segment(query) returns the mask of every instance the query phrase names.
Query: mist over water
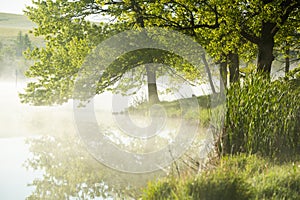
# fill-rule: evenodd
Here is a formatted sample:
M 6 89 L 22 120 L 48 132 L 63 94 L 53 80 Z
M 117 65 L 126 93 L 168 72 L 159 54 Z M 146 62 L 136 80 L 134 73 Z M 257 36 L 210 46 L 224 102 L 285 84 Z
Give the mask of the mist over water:
M 36 185 L 30 186 L 27 184 L 32 184 L 34 180 L 38 180 L 43 181 L 43 175 L 47 169 L 52 167 L 55 163 L 51 162 L 46 165 L 40 165 L 35 171 L 29 162 L 35 162 L 36 156 L 40 156 L 38 152 L 46 152 L 45 157 L 49 156 L 57 152 L 63 160 L 69 160 L 68 165 L 73 165 L 72 162 L 79 162 L 77 157 L 70 157 L 70 153 L 80 154 L 83 150 L 78 151 L 80 144 L 72 145 L 67 142 L 77 142 L 77 132 L 73 117 L 73 105 L 71 101 L 63 105 L 53 106 L 33 106 L 21 103 L 19 98 L 18 93 L 23 91 L 26 85 L 25 81 L 5 79 L 0 79 L 0 158 L 0 199 L 23 199 L 35 193 Z M 108 116 L 104 114 L 102 108 L 110 109 L 108 104 L 110 95 L 104 94 L 104 100 L 108 98 L 108 102 L 103 103 L 107 106 L 95 103 L 96 112 L 100 122 L 105 123 L 109 121 Z M 58 138 L 62 138 L 61 140 L 63 147 L 57 148 L 51 147 L 51 140 Z M 73 172 L 73 176 L 88 176 L 88 172 Z M 97 162 L 91 160 L 83 164 L 88 166 L 99 165 Z M 67 170 L 68 166 L 62 165 L 60 170 Z M 101 178 L 99 178 L 98 182 L 102 182 Z M 89 158 L 88 154 L 83 154 Z M 99 200 L 104 198 L 95 198 Z
M 62 105 L 50 106 L 34 106 L 21 103 L 18 94 L 23 91 L 26 86 L 26 82 L 7 81 L 0 80 L 0 138 L 9 137 L 18 137 L 44 135 L 51 135 L 76 134 L 76 127 L 73 115 L 73 104 L 71 100 L 69 102 Z M 111 110 L 111 95 L 107 93 L 100 96 L 101 100 L 95 100 L 95 111 L 98 117 L 98 119 L 104 123 L 109 121 L 107 113 Z
M 127 187 L 129 183 L 138 187 L 142 187 L 148 180 L 152 179 L 154 175 L 134 175 L 122 174 L 114 175 L 116 171 L 94 160 L 90 154 L 88 154 L 85 148 L 80 148 L 80 144 L 73 143 L 80 139 L 74 118 L 74 113 L 73 100 L 62 105 L 52 106 L 34 106 L 20 103 L 18 93 L 23 91 L 26 86 L 26 82 L 22 80 L 17 81 L 8 79 L 0 80 L 0 143 L 1 147 L 0 156 L 0 163 L 6 163 L 0 166 L 1 177 L 0 184 L 0 199 L 14 199 L 28 196 L 35 191 L 35 186 L 29 187 L 27 185 L 37 179 L 42 179 L 43 172 L 59 162 L 61 171 L 67 170 L 69 166 L 83 161 L 78 160 L 77 155 L 84 154 L 83 158 L 89 160 L 82 163 L 83 167 L 79 172 L 73 172 L 73 176 L 84 177 L 94 171 L 83 171 L 88 166 L 94 168 L 99 168 L 98 171 L 105 171 L 109 169 L 111 171 L 103 173 L 112 175 L 119 178 L 115 179 L 100 176 L 96 181 L 107 180 L 114 180 L 112 184 L 123 185 L 120 187 Z M 145 153 L 150 152 L 155 148 L 159 150 L 169 143 L 176 135 L 180 119 L 174 119 L 169 121 L 163 131 L 154 138 L 144 143 L 131 137 L 123 133 L 118 126 L 118 121 L 122 115 L 117 118 L 112 114 L 113 108 L 115 106 L 114 111 L 120 112 L 129 106 L 130 102 L 120 105 L 114 105 L 112 99 L 117 98 L 123 99 L 120 95 L 113 95 L 110 93 L 104 93 L 93 98 L 93 108 L 98 125 L 102 127 L 106 132 L 106 138 L 123 150 L 138 153 Z M 33 171 L 30 167 L 30 159 L 34 164 L 33 153 L 44 159 L 48 159 L 55 154 L 59 155 L 58 160 L 40 166 L 43 170 Z M 142 127 L 149 125 L 149 118 L 141 118 L 138 116 L 132 116 L 133 123 L 137 126 Z M 29 162 L 29 172 L 24 168 L 23 164 Z M 15 190 L 19 190 L 18 197 L 15 198 L 14 193 Z M 24 143 L 29 139 L 31 141 L 28 145 Z M 9 176 L 8 173 L 15 174 L 17 176 Z M 190 98 L 193 94 L 187 94 Z M 70 154 L 75 156 L 69 158 Z M 81 182 L 72 184 L 83 184 Z M 102 187 L 106 188 L 105 183 Z M 66 174 L 71 172 L 65 171 Z
M 43 172 L 39 170 L 33 171 L 35 170 L 28 170 L 23 166 L 24 162 L 32 155 L 29 152 L 29 146 L 25 144 L 24 138 L 0 138 L 0 160 L 1 164 L 0 169 L 0 199 L 6 200 L 13 199 L 24 199 L 24 197 L 29 196 L 34 187 L 27 186 L 27 184 L 31 182 L 38 177 L 42 177 Z
M 21 83 L 9 82 L 0 82 L 0 111 L 1 109 L 0 118 L 0 137 L 15 137 L 30 136 L 34 135 L 58 133 L 63 133 L 67 131 L 75 131 L 74 126 L 72 126 L 72 114 L 71 105 L 55 106 L 56 107 L 41 106 L 37 107 L 24 104 L 20 103 L 18 93 L 25 87 L 25 83 Z

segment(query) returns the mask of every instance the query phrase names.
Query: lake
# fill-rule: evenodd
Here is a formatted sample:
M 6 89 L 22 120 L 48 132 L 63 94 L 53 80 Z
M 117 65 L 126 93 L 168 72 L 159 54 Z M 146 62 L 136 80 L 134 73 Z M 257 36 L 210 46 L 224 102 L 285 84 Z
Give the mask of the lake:
M 34 179 L 42 176 L 42 171 L 27 170 L 23 167 L 24 161 L 30 157 L 30 153 L 28 147 L 25 143 L 25 138 L 0 138 L 0 159 L 1 163 L 0 168 L 0 199 L 4 200 L 8 200 L 12 199 L 17 200 L 25 199 L 25 197 L 29 196 L 33 189 L 33 187 L 29 187 L 26 185 L 34 180 Z
M 19 103 L 18 92 L 22 91 L 24 84 L 9 82 L 0 82 L 0 158 L 1 162 L 0 169 L 0 199 L 7 200 L 13 199 L 16 200 L 28 197 L 32 199 L 36 198 L 65 199 L 71 197 L 71 199 L 110 199 L 124 195 L 128 188 L 128 193 L 136 193 L 140 192 L 140 188 L 144 186 L 148 181 L 161 176 L 165 176 L 167 172 L 164 170 L 159 170 L 154 172 L 135 174 L 130 174 L 117 171 L 124 168 L 114 167 L 98 162 L 95 158 L 82 142 L 78 134 L 78 130 L 74 120 L 73 105 L 71 101 L 63 106 L 55 106 L 49 107 L 45 106 L 35 107 Z M 174 119 L 164 125 L 164 129 L 155 137 L 158 137 L 149 143 L 130 138 L 135 135 L 125 135 L 118 129 L 120 125 L 116 126 L 116 117 L 108 114 L 111 108 L 111 94 L 106 93 L 99 97 L 95 98 L 95 112 L 96 120 L 101 127 L 105 127 L 106 133 L 105 137 L 114 145 L 118 148 L 124 151 L 132 151 L 136 153 L 147 153 L 155 148 L 159 150 L 165 145 L 172 140 L 179 123 L 178 119 Z M 140 119 L 134 119 L 142 127 L 150 121 Z M 202 134 L 200 138 L 201 141 L 206 141 L 208 135 Z M 117 121 L 126 121 L 125 117 L 120 115 Z M 197 156 L 201 157 L 205 157 L 205 153 Z M 144 152 L 145 144 L 148 149 Z M 113 154 L 109 157 L 118 157 Z M 198 131 L 205 133 L 204 129 Z

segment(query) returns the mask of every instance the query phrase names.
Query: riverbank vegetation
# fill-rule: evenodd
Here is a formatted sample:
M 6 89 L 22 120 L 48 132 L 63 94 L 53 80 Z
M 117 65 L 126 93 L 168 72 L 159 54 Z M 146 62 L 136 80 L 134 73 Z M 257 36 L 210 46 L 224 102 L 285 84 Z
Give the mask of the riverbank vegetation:
M 120 56 L 106 68 L 97 69 L 95 74 L 101 73 L 101 77 L 89 85 L 83 84 L 85 90 L 90 87 L 95 89 L 95 94 L 100 94 L 106 90 L 126 94 L 137 87 L 147 85 L 147 103 L 142 102 L 137 106 L 125 112 L 145 113 L 149 106 L 159 105 L 165 108 L 167 117 L 181 117 L 191 121 L 200 119 L 202 127 L 210 128 L 213 137 L 209 157 L 205 161 L 192 158 L 174 161 L 173 168 L 167 170 L 169 175 L 163 179 L 150 182 L 143 194 L 139 194 L 134 198 L 155 199 L 300 199 L 300 179 L 299 155 L 300 149 L 300 131 L 299 40 L 300 2 L 295 0 L 261 1 L 234 1 L 227 0 L 215 1 L 211 0 L 203 1 L 169 0 L 157 1 L 129 0 L 119 1 L 90 1 L 42 0 L 33 2 L 34 6 L 28 7 L 25 13 L 36 25 L 33 31 L 36 36 L 43 37 L 46 45 L 26 51 L 26 57 L 34 62 L 26 73 L 27 77 L 33 79 L 20 96 L 22 102 L 34 105 L 45 105 L 62 104 L 77 97 L 73 95 L 73 90 L 79 75 L 85 74 L 90 75 L 90 71 L 81 71 L 83 64 L 91 64 L 92 69 L 115 53 L 113 48 L 108 51 L 96 52 L 104 58 L 99 62 L 85 62 L 89 54 L 107 39 L 126 30 L 140 31 L 152 27 L 158 27 L 168 33 L 172 30 L 189 37 L 193 41 L 198 43 L 203 49 L 189 49 L 185 52 L 201 61 L 195 66 L 175 53 L 154 49 L 139 50 L 127 52 Z M 182 113 L 178 99 L 172 102 L 162 102 L 157 82 L 160 78 L 171 74 L 185 81 L 170 81 L 170 86 L 194 83 L 198 86 L 204 83 L 210 85 L 210 96 L 196 97 L 191 94 L 183 96 L 187 101 L 195 100 L 202 109 L 199 113 L 188 112 Z M 226 96 L 224 118 L 220 117 L 219 126 L 212 122 L 213 113 L 218 113 L 219 105 L 211 106 L 211 95 L 221 93 L 225 91 Z M 172 35 L 167 38 L 150 31 L 141 39 L 165 44 Z M 136 45 L 114 37 L 113 44 L 121 48 L 126 44 L 131 47 Z M 193 163 L 197 166 L 190 171 L 191 165 L 180 168 L 185 163 Z M 89 20 L 91 16 L 101 16 L 98 22 Z M 163 64 L 151 68 L 148 63 Z M 78 99 L 84 101 L 89 99 L 79 95 Z M 182 40 L 178 37 L 170 45 Z M 169 65 L 164 70 L 161 65 Z M 133 36 L 128 34 L 128 41 Z M 212 71 L 217 68 L 218 74 Z
M 147 188 L 143 194 L 142 199 L 179 199 L 196 200 L 200 199 L 209 200 L 225 199 L 223 200 L 256 199 L 298 199 L 300 195 L 300 162 L 288 162 L 279 164 L 257 155 L 252 155 L 241 154 L 233 156 L 224 156 L 214 164 L 212 168 L 208 169 L 197 175 L 192 177 L 186 177 L 179 179 L 171 178 L 149 183 Z
M 151 182 L 145 190 L 142 199 L 238 199 L 298 199 L 300 196 L 300 142 L 299 138 L 300 134 L 300 99 L 300 83 L 298 71 L 296 70 L 285 78 L 274 81 L 270 81 L 259 74 L 252 74 L 246 77 L 241 84 L 232 85 L 227 92 L 227 109 L 224 127 L 220 134 L 215 141 L 215 150 L 214 155 L 207 164 L 203 171 L 182 178 L 172 176 L 164 180 L 157 182 Z

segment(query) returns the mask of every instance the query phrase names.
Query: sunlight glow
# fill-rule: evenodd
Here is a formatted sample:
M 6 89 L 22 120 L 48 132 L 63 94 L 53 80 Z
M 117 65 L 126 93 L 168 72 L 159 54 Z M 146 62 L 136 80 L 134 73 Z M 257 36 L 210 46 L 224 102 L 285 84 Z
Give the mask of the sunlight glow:
M 31 0 L 9 0 L 11 1 L 4 0 L 0 0 L 0 12 L 6 13 L 23 14 L 23 10 L 24 10 L 26 6 L 31 5 L 32 5 Z

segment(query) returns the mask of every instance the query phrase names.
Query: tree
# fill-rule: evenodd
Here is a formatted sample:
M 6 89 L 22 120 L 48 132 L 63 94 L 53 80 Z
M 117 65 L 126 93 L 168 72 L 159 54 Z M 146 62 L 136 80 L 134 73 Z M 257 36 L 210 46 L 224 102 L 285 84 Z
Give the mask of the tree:
M 26 13 L 27 16 L 38 25 L 34 30 L 35 35 L 44 37 L 46 45 L 41 48 L 35 48 L 31 51 L 26 52 L 26 58 L 36 61 L 29 69 L 26 73 L 27 77 L 35 78 L 37 80 L 28 84 L 24 94 L 20 95 L 22 102 L 37 104 L 60 104 L 65 102 L 72 97 L 72 90 L 78 72 L 86 56 L 94 46 L 104 39 L 110 30 L 108 26 L 102 24 L 98 26 L 86 20 L 85 17 L 91 14 L 96 14 L 101 12 L 100 6 L 93 1 L 85 2 L 82 1 L 72 2 L 61 0 L 57 1 L 34 1 L 35 7 L 28 7 Z
M 15 42 L 16 48 L 15 46 L 16 50 L 16 56 L 20 57 L 23 56 L 23 52 L 28 49 L 32 49 L 32 45 L 30 40 L 28 34 L 23 35 L 21 31 L 19 31 L 17 38 Z
M 209 0 L 198 1 L 174 0 L 152 1 L 139 0 L 109 1 L 100 0 L 96 1 L 72 1 L 62 0 L 52 1 L 40 0 L 32 3 L 36 6 L 27 8 L 26 15 L 39 26 L 33 31 L 36 35 L 45 37 L 46 43 L 45 48 L 37 48 L 27 53 L 27 57 L 36 61 L 27 73 L 28 77 L 37 78 L 35 82 L 30 83 L 21 97 L 22 101 L 40 104 L 62 103 L 73 97 L 71 92 L 79 70 L 85 58 L 101 41 L 110 36 L 126 29 L 137 29 L 153 26 L 164 27 L 180 31 L 195 38 L 215 60 L 215 62 L 222 63 L 222 73 L 224 78 L 227 71 L 225 63 L 229 68 L 231 82 L 239 81 L 239 64 L 240 60 L 247 62 L 257 57 L 257 70 L 270 75 L 272 62 L 274 58 L 273 54 L 274 48 L 282 45 L 283 40 L 277 40 L 278 36 L 290 37 L 292 32 L 299 32 L 296 25 L 299 20 L 299 2 L 295 0 L 253 1 L 238 1 L 232 2 L 228 0 L 217 1 Z M 158 101 L 156 81 L 158 75 L 156 70 L 144 70 L 148 78 L 149 100 L 154 102 Z M 105 84 L 110 83 L 110 87 L 120 76 L 120 72 L 124 73 L 133 70 L 132 66 L 121 68 L 116 66 L 108 76 L 111 80 L 107 80 Z M 92 15 L 107 15 L 111 17 L 111 22 L 92 23 L 86 19 Z M 289 25 L 293 25 L 293 31 L 286 31 Z M 181 71 L 177 66 L 176 72 Z M 279 34 L 284 32 L 289 34 Z
M 285 65 L 285 74 L 287 75 L 290 70 L 290 65 L 299 60 L 300 52 L 299 44 L 300 38 L 299 19 L 298 21 L 296 17 L 293 17 L 289 22 L 282 26 L 282 29 L 278 31 L 278 33 L 275 38 L 275 42 L 276 46 L 274 47 L 276 51 L 279 56 L 278 60 L 281 61 L 281 59 L 285 59 L 282 61 Z M 280 57 L 283 56 L 283 58 Z
M 27 8 L 26 15 L 39 26 L 33 32 L 38 36 L 44 36 L 46 41 L 46 47 L 40 48 L 36 48 L 32 51 L 27 53 L 28 58 L 36 61 L 27 73 L 28 77 L 36 78 L 36 81 L 28 84 L 25 93 L 20 95 L 23 102 L 38 104 L 59 104 L 65 102 L 72 97 L 72 90 L 79 71 L 87 55 L 102 41 L 112 35 L 127 29 L 137 29 L 149 26 L 149 21 L 143 17 L 147 6 L 146 1 L 137 0 L 123 1 L 68 1 L 64 0 L 54 1 L 42 1 L 32 2 L 36 6 Z M 121 65 L 113 65 L 102 74 L 107 76 L 102 76 L 102 83 L 99 83 L 97 93 L 104 92 L 102 90 L 114 85 L 127 72 L 133 69 L 135 57 L 130 54 L 122 60 L 128 60 Z M 156 79 L 158 74 L 154 68 L 144 70 L 147 76 L 149 100 L 152 104 L 159 100 L 157 93 Z M 112 23 L 92 23 L 86 19 L 91 15 L 109 15 L 114 19 Z M 167 62 L 171 63 L 174 58 L 163 53 L 147 61 L 150 63 L 156 59 L 161 61 L 162 63 Z M 144 59 L 146 55 L 139 57 Z M 181 68 L 188 66 L 184 64 Z M 180 60 L 177 56 L 175 60 Z
M 158 69 L 151 67 L 153 68 L 150 68 L 146 66 L 146 70 L 148 87 L 148 95 L 149 103 L 151 104 L 159 102 L 158 91 L 156 81 L 156 70 Z M 137 25 L 141 28 L 145 28 L 145 22 L 143 16 L 143 12 L 144 12 L 142 8 L 137 1 L 133 0 L 131 0 L 131 6 L 133 11 L 135 12 L 134 19 L 135 20 Z
M 247 5 L 242 6 L 242 8 L 248 8 L 244 18 L 249 22 L 239 22 L 242 36 L 251 42 L 257 45 L 258 51 L 257 70 L 268 74 L 269 75 L 271 71 L 272 63 L 274 59 L 273 53 L 275 44 L 275 38 L 278 33 L 284 26 L 292 21 L 297 17 L 299 21 L 299 16 L 298 12 L 300 8 L 300 4 L 299 1 L 294 0 L 283 0 L 279 1 L 257 1 L 252 4 L 250 3 Z M 251 27 L 251 23 L 253 24 Z
M 155 3 L 150 9 L 153 11 L 147 16 L 160 26 L 170 27 L 198 37 L 200 42 L 207 50 L 213 56 L 217 59 L 222 54 L 228 55 L 228 59 L 234 59 L 228 62 L 234 64 L 230 69 L 232 80 L 236 79 L 236 64 L 237 57 L 229 54 L 237 54 L 243 57 L 250 57 L 245 54 L 253 55 L 253 51 L 257 51 L 257 70 L 270 75 L 272 63 L 274 59 L 273 53 L 274 47 L 280 41 L 275 41 L 276 37 L 280 31 L 285 32 L 289 24 L 293 23 L 294 31 L 298 27 L 295 23 L 299 24 L 299 13 L 300 3 L 296 0 L 284 0 L 262 1 L 258 0 L 252 1 L 233 1 L 229 0 L 215 1 L 206 0 L 201 1 L 166 0 Z

